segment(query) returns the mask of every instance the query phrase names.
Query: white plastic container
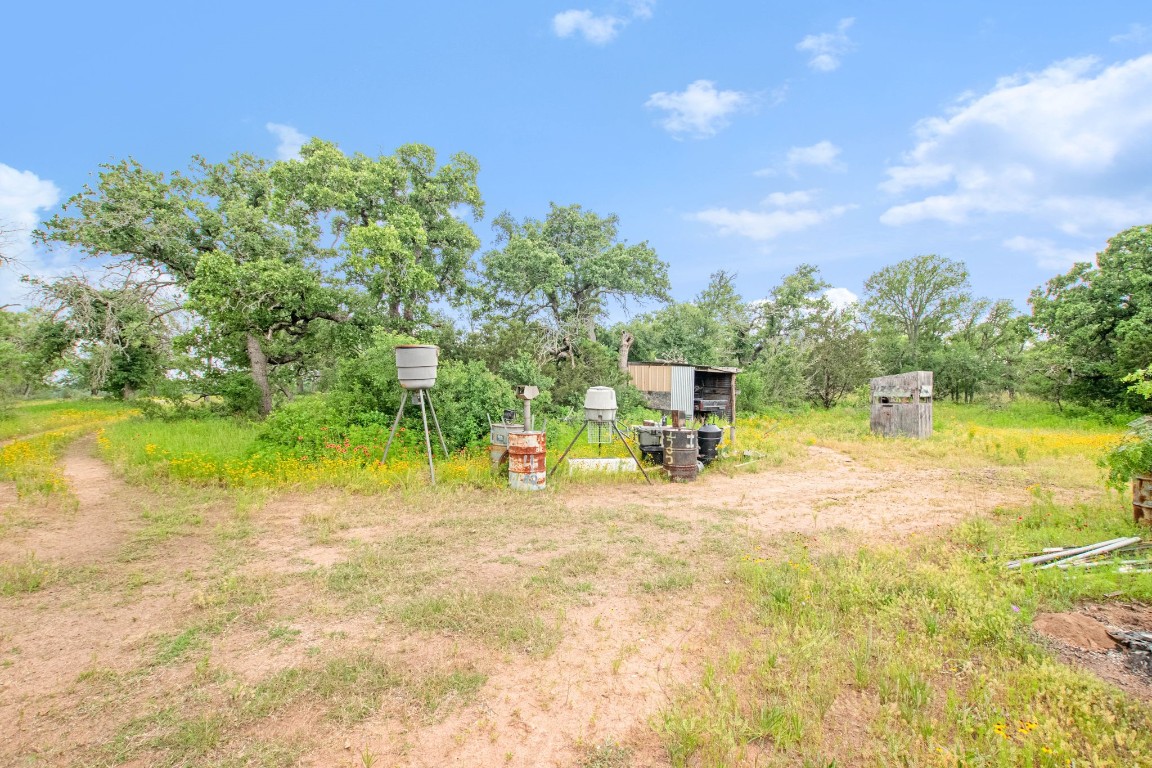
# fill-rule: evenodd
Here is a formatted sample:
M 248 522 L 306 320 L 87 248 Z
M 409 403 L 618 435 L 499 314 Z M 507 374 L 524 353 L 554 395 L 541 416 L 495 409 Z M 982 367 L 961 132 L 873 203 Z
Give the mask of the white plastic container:
M 595 422 L 612 422 L 616 419 L 617 407 L 615 390 L 610 387 L 598 386 L 587 389 L 584 405 L 586 421 Z
M 439 348 L 434 345 L 402 345 L 394 348 L 396 359 L 399 382 L 403 388 L 410 390 L 425 390 L 430 389 L 435 385 L 438 367 L 438 356 Z

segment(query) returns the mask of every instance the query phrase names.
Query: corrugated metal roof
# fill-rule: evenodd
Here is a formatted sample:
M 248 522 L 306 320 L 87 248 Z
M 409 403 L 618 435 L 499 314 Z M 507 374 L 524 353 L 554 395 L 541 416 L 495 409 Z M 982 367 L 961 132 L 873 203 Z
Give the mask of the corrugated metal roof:
M 720 373 L 741 373 L 744 369 L 730 367 L 695 365 L 690 363 L 684 363 L 659 360 L 655 361 L 629 361 L 628 366 L 657 366 L 680 367 L 690 367 L 698 371 Z
M 694 366 L 696 371 L 719 373 L 727 373 L 736 374 L 742 372 L 742 369 L 731 367 L 707 366 Z

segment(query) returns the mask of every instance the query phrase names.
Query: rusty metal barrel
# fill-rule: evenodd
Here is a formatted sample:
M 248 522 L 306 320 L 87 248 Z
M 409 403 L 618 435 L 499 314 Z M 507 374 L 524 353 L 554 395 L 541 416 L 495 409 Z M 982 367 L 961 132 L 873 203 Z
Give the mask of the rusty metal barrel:
M 697 478 L 698 468 L 698 453 L 697 432 L 689 428 L 673 428 L 664 428 L 662 437 L 663 453 L 663 467 L 672 481 L 683 482 L 693 481 Z
M 515 490 L 534 491 L 543 490 L 546 486 L 547 471 L 545 466 L 546 456 L 546 440 L 544 432 L 520 432 L 508 434 L 509 477 L 509 486 Z

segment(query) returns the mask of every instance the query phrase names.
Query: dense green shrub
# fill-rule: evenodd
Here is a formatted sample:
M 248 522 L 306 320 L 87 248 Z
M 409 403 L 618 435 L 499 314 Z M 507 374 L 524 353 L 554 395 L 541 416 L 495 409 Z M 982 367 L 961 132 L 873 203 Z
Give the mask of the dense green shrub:
M 462 362 L 452 361 L 440 365 L 436 388 L 431 393 L 448 448 L 486 444 L 490 417 L 497 417 L 505 409 L 519 406 L 510 384 L 502 378 L 492 373 L 479 361 Z
M 262 445 L 309 456 L 343 444 L 379 447 L 386 440 L 400 402 L 401 388 L 397 380 L 394 345 L 414 342 L 412 338 L 379 331 L 373 338 L 373 343 L 356 357 L 342 361 L 333 391 L 328 394 L 301 397 L 280 407 L 267 419 L 258 438 Z M 510 385 L 478 361 L 462 362 L 449 360 L 440 362 L 437 382 L 431 396 L 449 450 L 487 443 L 488 418 L 517 405 Z M 398 446 L 420 447 L 423 437 L 420 411 L 410 396 L 396 441 Z M 428 416 L 430 430 L 432 423 L 430 410 Z

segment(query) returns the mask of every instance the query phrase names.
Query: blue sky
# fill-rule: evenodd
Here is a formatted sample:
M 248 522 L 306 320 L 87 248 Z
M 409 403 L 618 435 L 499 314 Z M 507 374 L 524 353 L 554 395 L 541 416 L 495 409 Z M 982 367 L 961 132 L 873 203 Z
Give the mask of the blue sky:
M 1152 222 L 1152 3 L 1142 2 L 791 3 L 600 0 L 470 3 L 225 3 L 22 3 L 6 10 L 0 147 L 0 222 L 28 228 L 80 188 L 101 163 L 131 156 L 154 169 L 182 169 L 194 153 L 218 160 L 237 150 L 273 157 L 291 154 L 304 136 L 321 136 L 349 151 L 389 153 L 405 142 L 429 143 L 444 157 L 461 150 L 478 157 L 488 217 L 476 230 L 488 242 L 494 215 L 544 216 L 551 201 L 619 214 L 624 239 L 649 242 L 670 265 L 674 296 L 692 297 L 716 268 L 736 271 L 745 298 L 758 299 L 800 262 L 816 263 L 831 284 L 858 294 L 867 275 L 888 263 L 924 252 L 966 261 L 977 293 L 1024 304 L 1030 290 L 1078 259 L 1088 259 L 1122 228 Z M 47 274 L 73 267 L 73 254 L 38 252 L 19 233 L 11 246 L 25 268 L 0 272 L 0 305 L 20 295 L 19 271 Z

